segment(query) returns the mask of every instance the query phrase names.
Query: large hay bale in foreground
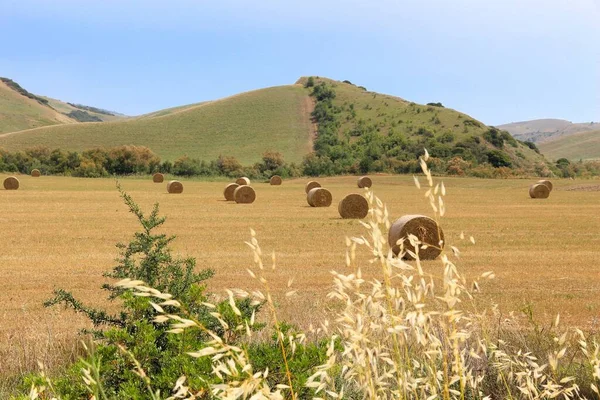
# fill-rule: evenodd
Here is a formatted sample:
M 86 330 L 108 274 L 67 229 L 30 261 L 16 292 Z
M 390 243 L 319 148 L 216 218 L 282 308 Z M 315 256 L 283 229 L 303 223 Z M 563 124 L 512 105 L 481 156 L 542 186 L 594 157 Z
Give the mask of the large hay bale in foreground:
M 305 191 L 307 194 L 314 188 L 318 188 L 322 186 L 316 181 L 309 181 L 305 186 Z
M 359 178 L 357 183 L 359 188 L 370 188 L 372 185 L 372 181 L 368 176 L 364 176 Z
M 163 183 L 164 179 L 164 175 L 162 173 L 158 173 L 158 172 L 154 174 L 153 175 L 153 182 L 156 183 Z
M 275 175 L 270 178 L 270 185 L 281 185 L 282 183 L 282 178 L 280 176 L 276 175 Z
M 307 201 L 310 206 L 315 207 L 329 207 L 332 202 L 332 195 L 326 188 L 317 187 L 310 190 L 307 195 Z
M 246 185 L 250 185 L 250 179 L 246 177 L 241 177 L 237 179 L 235 183 L 236 183 L 241 186 Z
M 362 195 L 353 193 L 348 195 L 341 200 L 338 205 L 338 210 L 341 217 L 347 219 L 362 219 L 366 217 L 368 213 L 369 209 L 369 205 L 367 200 Z
M 236 189 L 240 186 L 236 183 L 230 183 L 225 187 L 224 192 L 224 196 L 227 201 L 234 201 L 234 193 Z
M 408 250 L 416 253 L 415 248 L 411 244 L 407 236 L 411 234 L 417 237 L 423 245 L 428 245 L 425 249 L 419 248 L 418 254 L 421 260 L 432 260 L 438 257 L 444 245 L 444 235 L 442 230 L 434 220 L 426 216 L 420 215 L 405 215 L 395 221 L 390 228 L 388 235 L 388 242 L 391 247 L 394 254 L 397 255 L 400 253 L 400 245 L 397 244 L 399 240 L 404 239 L 404 245 L 405 253 L 403 259 L 414 259 L 411 255 L 406 252 Z
M 182 193 L 183 191 L 183 186 L 181 182 L 175 180 L 171 180 L 167 185 L 167 189 L 168 193 L 177 194 Z
M 531 198 L 537 198 L 544 199 L 549 197 L 550 191 L 549 187 L 544 184 L 534 184 L 530 186 L 529 190 L 529 194 Z
M 234 191 L 234 199 L 236 203 L 240 203 L 247 204 L 252 203 L 256 200 L 256 195 L 255 190 L 250 186 L 246 185 L 242 185 L 237 187 Z
M 39 169 L 35 169 L 31 170 L 31 176 L 34 177 L 40 177 L 41 175 L 41 173 Z
M 548 187 L 550 193 L 553 189 L 553 185 L 551 181 L 547 180 L 541 180 L 536 183 L 541 184 L 542 184 Z
M 20 184 L 18 179 L 13 176 L 9 176 L 11 177 L 8 177 L 4 180 L 3 185 L 6 190 L 16 190 L 18 189 Z

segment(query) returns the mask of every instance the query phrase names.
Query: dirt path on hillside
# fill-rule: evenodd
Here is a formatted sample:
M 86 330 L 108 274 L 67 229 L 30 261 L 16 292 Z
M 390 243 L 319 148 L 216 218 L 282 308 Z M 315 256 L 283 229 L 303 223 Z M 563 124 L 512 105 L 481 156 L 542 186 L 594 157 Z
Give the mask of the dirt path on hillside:
M 307 95 L 303 100 L 301 105 L 302 109 L 302 116 L 303 122 L 310 125 L 310 129 L 308 145 L 309 148 L 308 151 L 311 152 L 313 151 L 314 140 L 316 139 L 317 133 L 318 124 L 314 121 L 311 114 L 314 110 L 315 106 L 315 102 L 313 98 Z

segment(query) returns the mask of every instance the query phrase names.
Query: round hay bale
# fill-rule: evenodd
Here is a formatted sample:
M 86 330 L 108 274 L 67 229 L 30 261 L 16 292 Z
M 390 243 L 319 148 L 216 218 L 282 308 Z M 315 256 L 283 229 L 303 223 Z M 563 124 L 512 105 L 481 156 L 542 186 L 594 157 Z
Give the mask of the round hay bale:
M 17 190 L 19 187 L 19 181 L 16 177 L 12 176 L 10 176 L 5 179 L 3 183 L 5 189 L 8 190 Z
M 167 189 L 168 193 L 177 194 L 179 194 L 183 192 L 183 186 L 181 182 L 175 180 L 171 180 L 167 185 Z
M 529 190 L 529 194 L 531 198 L 539 198 L 544 199 L 549 197 L 550 191 L 549 187 L 544 184 L 541 184 L 537 183 L 539 184 L 534 184 L 530 186 Z
M 438 257 L 444 245 L 444 235 L 442 230 L 433 219 L 422 215 L 405 215 L 395 221 L 390 228 L 388 235 L 388 242 L 391 247 L 394 254 L 398 255 L 400 251 L 400 247 L 397 243 L 399 240 L 404 239 L 404 245 L 405 253 L 403 259 L 413 259 L 413 257 L 405 251 L 410 251 L 415 252 L 415 248 L 411 244 L 408 238 L 409 234 L 415 235 L 421 241 L 422 245 L 429 245 L 426 249 L 419 248 L 419 258 L 422 260 L 432 260 Z M 442 242 L 440 247 L 440 239 Z
M 314 188 L 318 188 L 322 186 L 317 182 L 315 181 L 309 181 L 305 186 L 305 191 L 307 194 Z
M 237 187 L 234 191 L 234 198 L 236 203 L 240 203 L 247 204 L 252 203 L 256 200 L 256 195 L 255 190 L 250 186 L 246 185 L 242 185 Z
M 307 201 L 310 206 L 315 207 L 329 207 L 332 202 L 332 195 L 326 188 L 317 187 L 310 190 L 307 195 Z
M 281 185 L 282 183 L 282 178 L 280 176 L 276 175 L 275 175 L 270 178 L 270 185 Z
M 338 210 L 341 217 L 347 219 L 362 219 L 366 217 L 368 213 L 369 209 L 369 205 L 367 200 L 362 195 L 358 194 L 349 194 L 340 201 L 338 205 Z
M 224 192 L 224 196 L 227 201 L 233 201 L 235 200 L 234 195 L 235 190 L 240 186 L 236 183 L 230 183 L 225 187 Z
M 162 173 L 158 173 L 158 172 L 154 174 L 153 175 L 153 182 L 156 183 L 163 183 L 164 179 L 164 175 Z
M 536 183 L 541 184 L 542 184 L 548 187 L 550 193 L 553 189 L 553 185 L 551 181 L 547 180 L 541 180 Z
M 31 176 L 34 177 L 40 177 L 41 175 L 41 173 L 39 169 L 33 169 L 31 172 Z
M 241 186 L 245 185 L 248 186 L 250 185 L 250 179 L 246 177 L 240 177 L 242 178 L 238 178 L 235 183 L 236 183 Z
M 364 176 L 359 178 L 357 183 L 359 188 L 370 188 L 372 185 L 372 181 L 368 176 Z

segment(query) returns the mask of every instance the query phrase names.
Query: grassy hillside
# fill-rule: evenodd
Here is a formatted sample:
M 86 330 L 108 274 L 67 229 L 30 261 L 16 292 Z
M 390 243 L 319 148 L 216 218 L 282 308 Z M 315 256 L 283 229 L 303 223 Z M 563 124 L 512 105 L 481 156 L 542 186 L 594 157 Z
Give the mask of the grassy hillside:
M 5 81 L 0 80 L 0 134 L 50 125 L 75 123 L 74 120 L 64 115 L 32 97 L 28 97 L 20 93 L 10 86 Z
M 600 159 L 600 130 L 579 133 L 561 137 L 557 139 L 543 142 L 538 145 L 543 154 L 550 160 L 556 160 L 560 158 L 566 158 L 570 160 L 575 161 L 582 159 L 585 160 Z
M 556 139 L 560 137 L 585 132 L 597 130 L 600 128 L 600 123 L 573 123 L 569 121 L 558 119 L 539 119 L 535 120 L 518 122 L 498 126 L 498 128 L 506 130 L 519 140 L 528 141 L 539 143 Z
M 64 114 L 68 115 L 71 113 L 85 113 L 98 120 L 100 120 L 96 122 L 103 122 L 121 120 L 125 118 L 126 116 L 116 113 L 102 110 L 102 112 L 91 111 L 95 109 L 93 107 L 79 106 L 75 104 L 66 102 L 48 97 L 44 96 L 41 96 L 42 98 L 47 100 L 49 105 L 57 111 Z
M 24 131 L 0 138 L 0 146 L 8 150 L 16 150 L 38 145 L 78 151 L 100 146 L 139 145 L 148 146 L 164 159 L 173 160 L 183 155 L 206 160 L 216 159 L 219 155 L 234 156 L 242 163 L 249 164 L 259 160 L 263 152 L 270 149 L 281 152 L 287 161 L 300 161 L 311 149 L 312 124 L 310 118 L 312 103 L 307 90 L 298 85 L 290 85 L 270 88 L 249 92 L 223 99 L 177 110 L 172 110 L 165 115 L 114 122 L 78 124 L 43 128 Z

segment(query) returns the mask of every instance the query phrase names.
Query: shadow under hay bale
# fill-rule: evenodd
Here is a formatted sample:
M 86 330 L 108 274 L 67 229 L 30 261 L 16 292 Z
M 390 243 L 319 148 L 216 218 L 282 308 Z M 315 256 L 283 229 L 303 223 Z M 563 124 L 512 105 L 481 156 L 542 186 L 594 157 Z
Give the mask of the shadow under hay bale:
M 31 176 L 34 177 L 40 177 L 41 175 L 41 173 L 39 169 L 33 169 L 31 172 Z
M 153 174 L 153 182 L 156 183 L 163 183 L 164 179 L 164 175 L 161 173 L 157 173 Z
M 542 184 L 548 187 L 550 193 L 553 189 L 553 185 L 551 181 L 547 180 L 540 180 L 536 183 L 538 184 Z
M 233 201 L 235 200 L 234 195 L 235 190 L 240 186 L 236 183 L 230 183 L 225 187 L 224 192 L 224 196 L 227 201 Z
M 307 200 L 308 204 L 312 207 L 329 207 L 332 202 L 332 194 L 326 188 L 317 187 L 310 190 L 307 195 Z
M 370 188 L 372 185 L 372 181 L 369 177 L 365 176 L 359 178 L 357 184 L 359 188 Z
M 256 194 L 254 189 L 250 186 L 242 185 L 237 187 L 234 191 L 234 199 L 236 203 L 247 204 L 253 203 L 256 198 Z
M 341 217 L 345 219 L 362 219 L 366 217 L 369 210 L 369 206 L 368 202 L 362 195 L 353 193 L 346 196 L 339 202 L 338 207 L 338 211 Z
M 321 187 L 320 183 L 319 183 L 316 181 L 309 181 L 305 186 L 305 192 L 308 194 L 312 189 Z
M 183 192 L 183 186 L 181 182 L 175 180 L 171 180 L 167 185 L 167 189 L 168 193 L 177 194 L 179 194 Z
M 421 243 L 420 247 L 427 245 L 425 249 L 419 248 L 418 254 L 421 260 L 433 260 L 439 256 L 444 246 L 444 235 L 442 230 L 434 220 L 426 216 L 420 215 L 405 215 L 395 221 L 390 228 L 388 235 L 388 243 L 391 247 L 394 254 L 398 256 L 400 252 L 400 245 L 397 244 L 399 240 L 405 239 L 403 243 L 405 253 L 402 258 L 410 260 L 415 259 L 407 252 L 410 251 L 416 253 L 414 245 L 413 247 L 407 237 L 412 234 L 417 237 Z
M 549 197 L 550 192 L 550 188 L 544 184 L 540 184 L 538 183 L 539 184 L 534 184 L 530 186 L 529 190 L 529 194 L 531 198 L 540 199 L 544 199 Z
M 235 183 L 236 183 L 240 186 L 242 186 L 246 185 L 246 186 L 250 185 L 250 179 L 246 177 L 241 177 L 237 179 Z
M 16 190 L 19 188 L 20 184 L 19 180 L 15 177 L 13 176 L 9 176 L 11 177 L 8 177 L 4 180 L 3 185 L 6 190 Z
M 281 185 L 282 183 L 282 179 L 280 176 L 276 175 L 275 175 L 271 177 L 269 183 L 270 181 L 270 185 Z

